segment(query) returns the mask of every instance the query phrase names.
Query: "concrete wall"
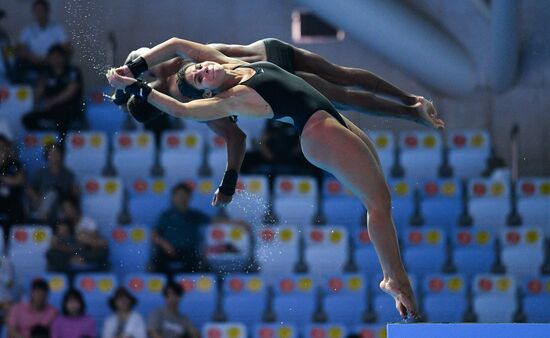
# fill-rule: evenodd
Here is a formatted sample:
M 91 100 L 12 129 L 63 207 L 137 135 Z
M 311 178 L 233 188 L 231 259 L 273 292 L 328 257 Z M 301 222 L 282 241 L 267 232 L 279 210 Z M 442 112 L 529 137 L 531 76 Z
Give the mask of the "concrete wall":
M 455 37 L 469 52 L 480 70 L 478 89 L 474 95 L 460 98 L 440 97 L 429 91 L 413 78 L 349 35 L 341 42 L 303 46 L 322 55 L 334 62 L 350 66 L 367 68 L 411 92 L 434 99 L 436 106 L 446 121 L 449 129 L 468 128 L 485 128 L 491 131 L 498 154 L 508 160 L 510 127 L 519 122 L 521 129 L 521 152 L 523 157 L 519 172 L 523 175 L 550 175 L 550 152 L 547 148 L 550 129 L 548 114 L 550 108 L 550 25 L 545 24 L 550 18 L 550 3 L 546 1 L 528 0 L 521 1 L 520 18 L 520 42 L 522 50 L 517 82 L 507 92 L 496 94 L 487 88 L 490 60 L 491 19 L 476 5 L 475 1 L 401 0 Z M 106 46 L 108 32 L 114 32 L 118 45 L 115 57 L 121 63 L 128 51 L 139 46 L 155 44 L 175 35 L 202 42 L 248 43 L 266 37 L 276 37 L 287 41 L 291 40 L 291 12 L 297 6 L 293 0 L 165 0 L 155 1 L 133 0 L 52 0 L 52 18 L 65 24 L 70 32 L 76 52 L 74 61 L 84 69 L 88 88 L 105 84 L 100 73 L 108 67 L 111 56 Z M 6 9 L 8 16 L 1 23 L 15 39 L 21 28 L 31 20 L 29 0 L 2 0 L 0 7 Z M 412 123 L 350 114 L 364 128 L 398 130 L 420 128 Z

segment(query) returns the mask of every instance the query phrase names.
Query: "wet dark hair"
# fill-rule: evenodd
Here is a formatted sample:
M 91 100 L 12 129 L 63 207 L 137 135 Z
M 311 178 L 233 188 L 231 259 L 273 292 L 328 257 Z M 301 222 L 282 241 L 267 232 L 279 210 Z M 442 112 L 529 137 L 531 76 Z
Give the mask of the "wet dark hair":
M 33 10 L 36 6 L 42 6 L 47 10 L 45 11 L 50 12 L 50 5 L 48 1 L 44 0 L 35 0 L 32 5 Z
M 115 291 L 113 295 L 109 298 L 108 303 L 109 306 L 114 313 L 116 310 L 116 299 L 122 296 L 127 297 L 130 301 L 130 309 L 132 309 L 136 306 L 137 302 L 137 300 L 126 288 L 122 287 L 118 287 Z
M 189 194 L 191 194 L 193 190 L 191 186 L 187 183 L 183 182 L 175 185 L 172 189 L 172 197 L 177 191 L 182 190 L 186 191 Z
M 65 292 L 65 293 L 63 297 L 62 304 L 62 311 L 63 315 L 67 316 L 71 315 L 70 314 L 67 308 L 67 304 L 70 298 L 75 298 L 80 304 L 80 311 L 77 316 L 83 316 L 86 312 L 86 305 L 84 299 L 82 295 L 78 290 L 74 289 L 70 289 Z
M 135 120 L 141 123 L 147 123 L 157 118 L 163 114 L 163 112 L 155 107 L 149 103 L 135 96 L 131 96 L 126 105 L 128 111 L 132 116 Z
M 191 99 L 191 100 L 198 99 L 203 99 L 204 91 L 196 88 L 188 82 L 185 76 L 185 72 L 189 67 L 197 65 L 195 63 L 191 62 L 181 67 L 177 74 L 177 85 L 179 90 L 182 95 Z
M 173 291 L 178 297 L 182 297 L 184 295 L 184 291 L 181 285 L 172 281 L 168 281 L 164 287 L 162 292 L 164 297 L 166 298 L 169 290 Z
M 39 278 L 34 280 L 33 280 L 31 284 L 31 291 L 38 290 L 45 291 L 43 292 L 49 293 L 49 285 L 47 281 L 43 279 Z

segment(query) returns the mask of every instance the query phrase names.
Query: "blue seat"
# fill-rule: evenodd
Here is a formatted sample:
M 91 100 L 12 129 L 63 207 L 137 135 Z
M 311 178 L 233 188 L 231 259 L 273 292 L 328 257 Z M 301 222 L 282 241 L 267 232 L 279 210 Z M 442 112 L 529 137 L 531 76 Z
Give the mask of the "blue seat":
M 267 289 L 266 284 L 260 276 L 245 274 L 233 274 L 226 277 L 224 281 L 224 287 L 223 308 L 229 322 L 239 322 L 244 324 L 251 330 L 256 323 L 262 322 L 262 316 L 267 307 Z
M 352 237 L 354 244 L 355 249 L 353 253 L 354 255 L 354 261 L 358 268 L 360 272 L 368 276 L 371 275 L 380 273 L 380 266 L 377 254 L 369 236 L 368 229 L 365 227 L 356 231 Z
M 25 281 L 34 276 L 45 273 L 47 266 L 46 253 L 50 245 L 52 234 L 51 228 L 47 226 L 29 225 L 19 225 L 11 227 L 10 231 L 9 246 L 9 255 L 11 262 L 15 268 L 16 279 Z
M 279 278 L 277 282 L 273 286 L 274 291 L 273 304 L 273 309 L 275 313 L 277 322 L 286 324 L 289 323 L 295 325 L 299 328 L 310 323 L 313 319 L 316 303 L 316 294 L 317 286 L 313 279 L 307 275 L 295 275 L 291 276 Z
M 278 176 L 274 183 L 273 208 L 280 224 L 305 225 L 312 224 L 314 216 L 316 216 L 318 211 L 318 194 L 317 183 L 313 177 L 287 176 Z
M 230 322 L 225 323 L 208 323 L 203 326 L 201 332 L 201 337 L 229 338 L 248 338 L 248 333 L 247 329 L 242 323 Z
M 397 322 L 401 320 L 400 315 L 396 309 L 395 304 L 395 300 L 389 295 L 383 292 L 379 287 L 380 282 L 383 278 L 383 274 L 377 274 L 372 280 L 370 284 L 371 285 L 372 303 L 372 307 L 376 315 L 376 323 L 382 323 Z M 415 277 L 409 273 L 409 279 L 414 292 L 417 294 L 417 285 Z
M 91 316 L 95 321 L 98 327 L 98 328 L 111 313 L 108 303 L 109 298 L 118 286 L 118 281 L 114 274 L 106 273 L 82 273 L 76 275 L 73 284 L 75 288 L 79 290 L 82 294 L 87 307 L 87 314 Z
M 468 206 L 469 212 L 473 219 L 475 225 L 489 226 L 499 228 L 505 225 L 510 211 L 510 203 L 509 186 L 506 181 L 498 179 L 471 179 L 468 184 L 468 192 L 469 196 Z
M 22 139 L 17 141 L 19 152 L 19 158 L 28 177 L 32 177 L 38 170 L 46 167 L 46 161 L 44 155 L 43 149 L 45 145 L 57 142 L 59 138 L 57 134 L 53 132 L 33 132 L 23 135 Z
M 251 239 L 247 230 L 242 225 L 234 224 L 215 223 L 207 227 L 206 232 L 206 258 L 212 270 L 221 272 L 234 271 L 243 271 L 249 264 L 252 251 L 252 246 Z M 220 248 L 228 247 L 229 246 L 235 250 L 227 251 L 222 249 L 220 253 Z
M 419 190 L 421 198 L 421 213 L 424 219 L 424 223 L 428 225 L 440 227 L 446 230 L 450 230 L 458 224 L 459 217 L 462 212 L 462 202 L 461 185 L 458 180 L 430 180 L 425 182 Z
M 343 338 L 347 337 L 348 332 L 348 328 L 340 323 L 337 324 L 333 322 L 329 324 L 309 324 L 304 327 L 302 337 L 305 338 L 315 338 L 322 337 L 339 338 Z
M 392 216 L 398 231 L 399 232 L 407 227 L 410 223 L 410 219 L 414 213 L 413 186 L 409 181 L 395 179 L 393 180 L 389 180 L 389 186 L 392 197 Z
M 517 291 L 515 278 L 507 275 L 501 275 L 481 274 L 475 276 L 472 281 L 473 305 L 473 309 L 477 317 L 478 322 L 483 323 L 500 323 L 511 322 L 516 311 L 517 311 L 518 305 L 516 294 Z
M 138 178 L 129 185 L 127 189 L 128 193 L 128 210 L 131 216 L 133 223 L 146 226 L 151 228 L 155 226 L 159 219 L 161 213 L 169 208 L 170 204 L 170 194 L 166 182 L 161 178 Z
M 290 226 L 271 227 L 263 226 L 256 234 L 256 239 L 254 249 L 255 262 L 259 265 L 260 272 L 264 278 L 271 281 L 277 278 L 281 275 L 289 275 L 293 273 L 296 264 L 300 257 L 299 243 L 300 235 L 298 228 Z
M 292 325 L 287 324 L 267 323 L 262 323 L 255 326 L 252 336 L 252 338 L 298 338 L 299 334 L 296 328 Z
M 544 228 L 546 236 L 550 237 L 550 178 L 546 177 L 547 178 L 528 178 L 520 179 L 517 184 L 517 190 L 518 194 L 517 205 L 518 211 L 522 218 L 523 224 L 530 226 L 536 226 Z
M 65 143 L 66 152 L 64 158 L 66 166 L 74 172 L 77 178 L 97 176 L 101 176 L 106 166 L 108 158 L 108 147 L 107 136 L 101 132 L 93 131 L 91 132 L 71 132 L 67 135 L 67 139 Z
M 123 202 L 123 193 L 124 191 L 122 183 L 118 178 L 93 177 L 81 180 L 82 204 L 83 213 L 94 219 L 99 226 L 99 230 L 104 236 L 108 236 L 118 223 L 118 218 L 122 210 Z
M 329 178 L 324 181 L 323 186 L 322 210 L 327 224 L 336 225 L 343 225 L 350 231 L 354 230 L 358 227 L 365 216 L 365 209 L 360 200 L 345 188 L 334 178 Z
M 523 296 L 523 310 L 527 318 L 527 322 L 536 323 L 546 323 L 550 322 L 550 313 L 548 310 L 550 307 L 550 276 L 540 276 L 538 277 L 534 277 L 527 280 L 521 284 L 521 289 Z
M 380 160 L 380 164 L 383 171 L 386 177 L 390 177 L 392 166 L 393 168 L 395 157 L 395 147 L 396 147 L 394 135 L 392 131 L 380 130 L 375 131 L 367 131 L 368 136 L 372 141 L 376 148 L 377 153 Z
M 304 260 L 308 267 L 308 272 L 315 277 L 324 277 L 343 272 L 345 264 L 348 262 L 349 254 L 349 246 L 348 233 L 346 229 L 342 227 L 332 226 L 324 225 L 326 226 L 315 226 L 307 227 L 304 232 L 305 238 Z
M 473 228 L 465 228 L 454 230 L 452 237 L 452 258 L 453 262 L 456 267 L 458 272 L 469 277 L 481 273 L 489 273 L 496 259 L 495 250 L 495 234 L 486 228 L 475 227 Z
M 221 180 L 222 179 L 227 166 L 227 148 L 226 143 L 223 137 L 219 136 L 213 132 L 209 131 L 206 136 L 206 143 L 208 151 L 206 157 L 211 176 L 216 180 Z
M 490 155 L 490 137 L 487 131 L 466 130 L 450 131 L 447 141 L 449 152 L 449 163 L 453 169 L 454 176 L 463 179 L 469 179 L 481 176 L 486 167 L 487 161 Z
M 352 330 L 352 332 L 356 333 L 362 338 L 388 337 L 387 336 L 387 334 L 386 323 L 382 324 L 363 324 L 355 326 Z
M 328 322 L 335 323 L 339 323 L 349 327 L 355 326 L 363 321 L 363 317 L 367 309 L 368 299 L 367 300 L 368 289 L 366 281 L 362 275 L 358 274 L 348 274 L 344 275 L 338 275 L 325 279 L 322 285 L 324 296 L 323 305 L 324 311 L 327 315 Z
M 237 183 L 237 191 L 233 198 L 232 203 L 225 207 L 226 212 L 232 219 L 243 220 L 254 226 L 259 226 L 263 222 L 264 217 L 268 210 L 270 200 L 269 183 L 267 177 L 262 175 L 241 175 Z
M 406 237 L 402 239 L 403 247 L 403 260 L 408 271 L 421 278 L 427 274 L 440 272 L 442 269 L 447 257 L 446 242 L 446 233 L 442 230 L 437 228 L 423 227 L 418 229 L 410 229 L 405 233 Z
M 219 182 L 210 177 L 201 177 L 203 178 L 191 179 L 185 180 L 186 183 L 193 187 L 193 194 L 190 203 L 190 207 L 198 209 L 202 212 L 206 214 L 211 217 L 215 216 L 219 211 L 220 209 L 212 206 L 211 204 L 216 190 L 218 188 Z
M 544 236 L 542 230 L 539 228 L 525 226 L 519 229 L 516 228 L 503 230 L 500 235 L 500 240 L 502 247 L 501 256 L 502 262 L 506 269 L 507 274 L 515 277 L 519 282 L 525 278 L 539 276 L 544 259 Z
M 443 146 L 440 134 L 434 131 L 411 131 L 401 133 L 399 138 L 400 148 L 400 162 L 405 172 L 405 177 L 408 179 L 422 180 L 429 179 L 434 179 L 438 177 L 438 171 L 442 161 L 442 152 Z
M 48 303 L 58 309 L 62 309 L 62 301 L 65 293 L 70 287 L 70 283 L 68 278 L 66 274 L 60 273 L 45 273 L 47 274 L 35 275 L 30 279 L 33 280 L 39 278 L 44 280 L 48 283 L 49 287 L 48 299 Z M 30 285 L 29 282 L 25 284 Z M 29 290 L 24 291 L 28 292 Z
M 208 274 L 182 274 L 175 276 L 175 281 L 181 283 L 181 284 L 185 291 L 185 295 L 180 303 L 180 311 L 188 317 L 197 327 L 201 327 L 206 323 L 212 320 L 217 302 L 217 289 L 215 276 Z
M 113 272 L 120 276 L 131 273 L 145 272 L 149 263 L 151 248 L 150 229 L 142 226 L 138 226 L 124 227 L 120 226 L 112 230 L 109 237 L 110 258 L 111 268 Z
M 86 111 L 90 128 L 90 129 L 104 132 L 108 135 L 113 135 L 122 128 L 124 121 L 128 115 L 115 105 L 109 102 L 100 102 L 98 103 L 89 103 Z
M 458 275 L 432 274 L 425 277 L 422 286 L 424 296 L 423 303 L 423 308 L 428 322 L 462 322 L 464 314 L 467 308 L 466 287 L 465 277 Z
M 162 293 L 164 285 L 166 284 L 166 276 L 162 274 L 140 273 L 132 273 L 125 276 L 123 283 L 126 288 L 137 298 L 137 306 L 135 310 L 141 314 L 146 318 L 148 318 L 150 313 L 159 308 L 164 307 L 164 298 Z
M 164 171 L 164 177 L 170 186 L 185 180 L 198 178 L 199 170 L 203 162 L 204 142 L 204 138 L 202 134 L 196 131 L 180 132 L 168 131 L 163 134 L 162 138 L 160 156 L 160 162 Z
M 144 177 L 149 177 L 155 160 L 155 147 L 153 134 L 150 132 L 121 132 L 117 133 L 113 141 L 113 154 L 112 161 L 118 175 L 123 181 L 126 186 L 132 184 L 136 179 Z

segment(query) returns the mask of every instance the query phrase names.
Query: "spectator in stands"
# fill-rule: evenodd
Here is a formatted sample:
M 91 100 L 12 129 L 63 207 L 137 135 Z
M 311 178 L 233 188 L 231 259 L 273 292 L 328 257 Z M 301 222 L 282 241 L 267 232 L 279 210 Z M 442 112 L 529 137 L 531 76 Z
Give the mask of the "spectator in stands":
M 48 1 L 44 0 L 35 0 L 32 5 L 32 10 L 35 22 L 25 27 L 21 32 L 16 50 L 16 54 L 19 62 L 18 73 L 23 75 L 22 81 L 31 81 L 36 80 L 38 74 L 45 66 L 47 62 L 46 59 L 47 54 L 51 47 L 55 45 L 61 45 L 69 52 L 69 38 L 63 26 L 50 21 L 50 5 Z
M 209 223 L 209 219 L 207 215 L 198 210 L 189 207 L 192 191 L 191 187 L 183 182 L 175 186 L 172 190 L 172 206 L 161 214 L 152 234 L 152 239 L 155 246 L 155 251 L 153 255 L 153 262 L 159 272 L 169 272 L 172 270 L 181 270 L 190 272 L 204 269 L 203 264 L 203 259 L 199 253 L 200 233 L 200 227 Z
M 31 218 L 35 221 L 53 223 L 56 219 L 58 200 L 62 196 L 79 196 L 79 189 L 73 172 L 64 166 L 63 159 L 64 151 L 62 145 L 58 143 L 53 143 L 45 146 L 44 151 L 44 155 L 47 161 L 47 166 L 36 173 L 31 179 L 29 188 L 27 190 L 30 204 Z
M 51 333 L 51 338 L 80 338 L 84 337 L 93 338 L 97 337 L 96 324 L 93 318 L 86 314 L 86 305 L 81 293 L 77 290 L 71 289 L 64 294 L 62 305 L 62 316 L 57 317 L 52 326 Z
M 12 53 L 12 47 L 9 35 L 4 28 L 0 25 L 0 84 L 10 82 L 10 78 L 12 75 L 13 58 Z M 5 17 L 5 11 L 0 9 L 0 21 Z
M 50 246 L 46 254 L 46 256 L 48 263 L 48 271 L 57 272 L 70 272 L 72 268 L 72 265 L 78 265 L 80 262 L 80 258 L 77 254 L 79 249 L 74 231 L 74 227 L 68 222 L 64 221 L 59 221 L 54 227 L 54 233 L 52 237 Z
M 56 130 L 63 136 L 69 129 L 82 126 L 84 120 L 83 109 L 83 82 L 80 70 L 74 66 L 70 64 L 70 56 L 63 46 L 59 45 L 54 45 L 49 49 L 47 60 L 48 60 L 47 67 L 40 79 L 35 89 L 35 106 L 33 111 L 23 116 L 22 122 L 28 130 Z
M 89 217 L 83 215 L 82 212 L 79 199 L 73 196 L 69 196 L 63 198 L 60 204 L 61 208 L 61 218 L 67 220 L 74 228 L 78 250 L 78 257 L 82 258 L 82 263 L 93 266 L 95 270 L 99 269 L 103 270 L 107 267 L 108 251 L 108 241 L 102 237 L 98 230 L 97 223 Z
M 52 306 L 48 304 L 49 285 L 45 280 L 37 279 L 32 282 L 29 302 L 21 302 L 12 306 L 9 313 L 7 322 L 8 328 L 8 338 L 27 338 L 31 337 L 31 330 L 36 326 L 42 326 L 49 329 L 57 315 L 57 310 Z
M 15 273 L 13 265 L 7 256 L 2 252 L 0 252 L 0 330 L 6 323 L 7 315 L 15 295 Z
M 149 336 L 152 338 L 179 338 L 183 337 L 194 338 L 199 338 L 200 336 L 199 332 L 192 322 L 184 315 L 179 312 L 179 304 L 184 294 L 183 288 L 178 284 L 171 281 L 164 286 L 163 295 L 165 299 L 165 307 L 156 310 L 150 315 L 148 324 Z
M 42 325 L 36 325 L 31 328 L 30 338 L 50 338 L 50 328 Z
M 137 300 L 123 287 L 118 287 L 109 301 L 109 305 L 114 313 L 105 320 L 102 334 L 102 338 L 147 338 L 146 325 L 141 315 L 132 309 L 136 306 Z
M 25 179 L 21 164 L 17 158 L 10 140 L 3 135 L 0 135 L 0 223 L 4 228 L 4 235 L 7 236 L 9 232 L 9 225 L 23 221 L 23 195 Z

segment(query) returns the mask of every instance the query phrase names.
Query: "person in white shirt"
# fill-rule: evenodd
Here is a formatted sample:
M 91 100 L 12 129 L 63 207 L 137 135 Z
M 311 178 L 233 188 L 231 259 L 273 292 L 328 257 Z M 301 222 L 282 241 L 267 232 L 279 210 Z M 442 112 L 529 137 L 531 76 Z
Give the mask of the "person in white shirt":
M 137 302 L 134 296 L 129 293 L 130 292 L 123 287 L 119 287 L 109 300 L 109 305 L 114 313 L 105 320 L 102 332 L 102 338 L 147 338 L 146 325 L 142 316 L 137 312 L 133 310 Z

